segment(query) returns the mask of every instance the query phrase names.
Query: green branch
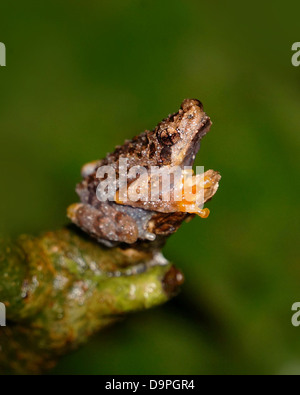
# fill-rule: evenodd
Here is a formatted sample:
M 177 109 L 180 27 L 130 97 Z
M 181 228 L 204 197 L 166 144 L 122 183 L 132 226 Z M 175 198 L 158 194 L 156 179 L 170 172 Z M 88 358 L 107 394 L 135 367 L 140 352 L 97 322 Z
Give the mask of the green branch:
M 87 341 L 90 336 L 128 313 L 150 308 L 162 304 L 171 298 L 183 280 L 181 273 L 170 264 L 165 262 L 159 252 L 148 252 L 131 249 L 123 250 L 119 248 L 107 249 L 79 234 L 74 230 L 66 228 L 61 230 L 44 234 L 39 237 L 21 236 L 16 242 L 1 240 L 0 245 L 0 301 L 6 305 L 8 322 L 6 327 L 0 327 L 0 370 L 2 374 L 12 373 L 31 374 L 40 373 L 54 366 L 59 357 Z

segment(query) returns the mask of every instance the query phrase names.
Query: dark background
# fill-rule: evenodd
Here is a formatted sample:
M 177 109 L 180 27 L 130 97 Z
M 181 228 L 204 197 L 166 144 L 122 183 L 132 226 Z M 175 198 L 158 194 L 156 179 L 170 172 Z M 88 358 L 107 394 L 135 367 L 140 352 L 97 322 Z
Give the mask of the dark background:
M 153 127 L 164 117 L 177 110 L 184 97 L 200 98 L 214 123 L 211 133 L 204 140 L 197 164 L 220 171 L 223 176 L 219 192 L 209 205 L 212 214 L 207 220 L 196 219 L 170 238 L 164 254 L 182 269 L 186 277 L 181 295 L 165 306 L 129 317 L 126 321 L 104 331 L 79 351 L 62 359 L 54 373 L 141 374 L 300 373 L 300 329 L 291 325 L 291 305 L 300 301 L 299 228 L 299 133 L 300 69 L 291 65 L 291 45 L 299 39 L 299 1 L 278 2 L 201 1 L 189 0 L 39 1 L 2 2 L 0 9 L 0 40 L 7 46 L 7 67 L 0 68 L 0 169 L 1 175 L 0 232 L 14 236 L 24 232 L 36 234 L 44 230 L 59 228 L 66 223 L 66 206 L 77 200 L 74 190 L 82 164 L 102 157 L 127 138 Z

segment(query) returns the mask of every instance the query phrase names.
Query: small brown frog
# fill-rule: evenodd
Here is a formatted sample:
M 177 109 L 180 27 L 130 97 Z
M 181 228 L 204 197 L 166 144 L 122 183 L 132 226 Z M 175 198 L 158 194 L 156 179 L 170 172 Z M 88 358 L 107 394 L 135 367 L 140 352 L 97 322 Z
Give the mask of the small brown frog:
M 90 163 L 84 166 L 82 170 L 83 181 L 77 186 L 76 191 L 80 197 L 81 203 L 71 205 L 68 210 L 68 217 L 79 227 L 100 242 L 110 247 L 123 243 L 130 245 L 139 242 L 155 242 L 161 245 L 168 236 L 177 231 L 183 221 L 190 218 L 196 214 L 204 218 L 208 216 L 210 210 L 201 208 L 195 198 L 189 199 L 183 194 L 182 199 L 178 200 L 172 197 L 167 201 L 163 200 L 161 193 L 155 201 L 148 197 L 148 191 L 146 198 L 122 200 L 120 196 L 127 189 L 139 183 L 136 189 L 143 189 L 143 184 L 151 189 L 154 182 L 150 174 L 145 184 L 138 182 L 140 175 L 136 174 L 132 178 L 128 177 L 128 183 L 124 188 L 119 181 L 124 172 L 130 174 L 131 169 L 141 167 L 149 171 L 154 167 L 164 172 L 176 167 L 184 168 L 193 165 L 197 153 L 200 148 L 200 142 L 212 126 L 210 119 L 203 110 L 203 105 L 198 100 L 186 99 L 178 112 L 165 119 L 152 131 L 147 131 L 118 147 L 104 159 Z M 213 197 L 219 187 L 220 174 L 210 169 L 201 176 L 191 174 L 189 183 L 192 189 L 200 188 L 203 197 L 201 201 L 202 205 Z M 104 201 L 99 194 L 99 183 L 105 181 L 107 177 L 102 175 L 99 179 L 99 169 L 109 165 L 115 172 L 115 193 L 110 201 Z M 173 180 L 173 189 L 182 182 Z M 122 163 L 126 160 L 126 170 Z M 145 197 L 141 190 L 140 195 Z

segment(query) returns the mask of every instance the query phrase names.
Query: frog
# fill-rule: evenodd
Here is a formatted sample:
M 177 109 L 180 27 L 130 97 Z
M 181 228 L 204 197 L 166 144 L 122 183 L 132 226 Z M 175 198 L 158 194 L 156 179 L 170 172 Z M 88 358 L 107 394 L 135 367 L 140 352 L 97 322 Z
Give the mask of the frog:
M 211 119 L 204 111 L 203 103 L 196 99 L 185 99 L 177 112 L 171 114 L 160 122 L 154 129 L 145 131 L 131 140 L 126 140 L 122 146 L 118 146 L 102 160 L 98 160 L 85 164 L 81 169 L 82 181 L 76 186 L 76 191 L 80 199 L 79 203 L 72 204 L 68 209 L 68 218 L 78 227 L 98 242 L 108 247 L 142 245 L 149 244 L 161 247 L 169 236 L 177 231 L 184 221 L 188 221 L 197 215 L 205 219 L 209 214 L 209 209 L 197 206 L 195 199 L 191 202 L 184 198 L 178 201 L 173 198 L 168 201 L 162 200 L 161 195 L 154 201 L 147 199 L 128 200 L 124 201 L 120 197 L 123 188 L 120 181 L 123 171 L 129 172 L 134 168 L 143 168 L 150 172 L 153 167 L 165 173 L 173 168 L 189 169 L 191 183 L 192 187 L 198 186 L 202 193 L 202 205 L 211 200 L 217 191 L 221 177 L 219 173 L 213 170 L 209 170 L 203 174 L 195 176 L 192 169 L 203 138 L 209 132 L 212 125 Z M 99 180 L 99 170 L 108 166 L 113 169 L 116 175 L 115 185 L 116 189 L 112 199 L 106 201 L 99 198 L 99 184 L 105 180 L 104 176 Z M 125 189 L 138 182 L 140 176 L 136 174 L 131 180 L 130 176 Z M 151 175 L 145 183 L 151 187 Z M 126 169 L 122 168 L 124 161 L 126 161 Z

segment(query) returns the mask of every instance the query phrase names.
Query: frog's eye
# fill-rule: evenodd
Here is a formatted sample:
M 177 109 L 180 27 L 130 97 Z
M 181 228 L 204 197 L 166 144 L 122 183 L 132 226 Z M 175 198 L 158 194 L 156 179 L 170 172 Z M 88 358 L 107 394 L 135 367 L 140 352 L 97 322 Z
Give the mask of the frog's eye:
M 177 129 L 170 127 L 169 128 L 159 131 L 158 132 L 158 138 L 160 142 L 164 145 L 169 146 L 175 145 L 181 138 L 180 133 Z

